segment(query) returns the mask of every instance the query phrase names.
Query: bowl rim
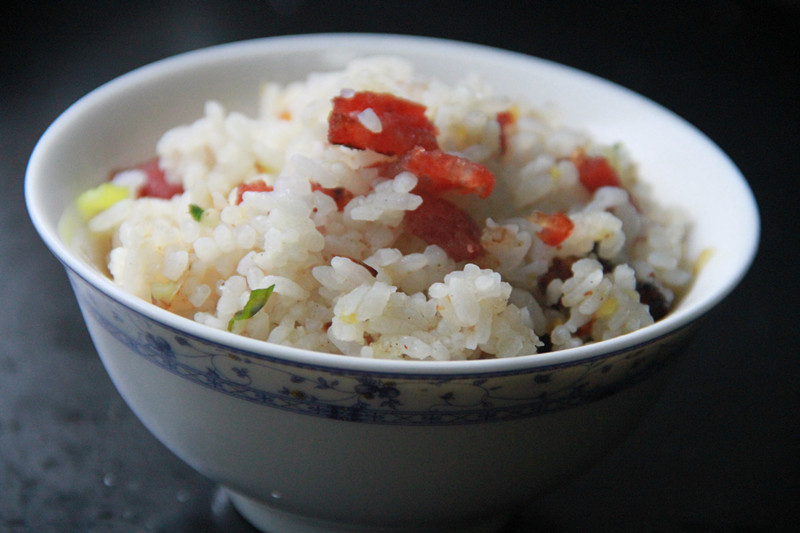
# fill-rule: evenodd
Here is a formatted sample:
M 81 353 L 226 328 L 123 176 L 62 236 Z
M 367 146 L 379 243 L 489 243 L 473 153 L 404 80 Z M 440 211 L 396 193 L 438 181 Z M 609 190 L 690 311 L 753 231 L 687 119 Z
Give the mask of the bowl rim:
M 539 57 L 486 45 L 433 37 L 371 33 L 313 33 L 258 38 L 209 46 L 170 56 L 139 67 L 101 85 L 80 98 L 60 114 L 39 138 L 30 157 L 25 175 L 25 202 L 33 225 L 48 248 L 64 266 L 101 292 L 144 316 L 201 339 L 248 352 L 251 356 L 283 359 L 297 364 L 356 371 L 395 372 L 410 374 L 496 374 L 573 363 L 648 345 L 687 327 L 725 299 L 744 278 L 757 253 L 760 235 L 760 220 L 755 198 L 744 176 L 724 152 L 695 127 L 659 104 L 633 91 L 599 76 Z M 700 135 L 729 167 L 731 177 L 741 182 L 749 201 L 749 216 L 753 226 L 746 252 L 734 259 L 739 265 L 727 279 L 690 306 L 676 310 L 654 324 L 611 339 L 564 350 L 499 359 L 464 361 L 426 361 L 374 359 L 312 351 L 250 338 L 211 328 L 158 307 L 126 292 L 74 254 L 58 235 L 57 228 L 47 222 L 44 217 L 39 184 L 44 178 L 40 169 L 49 149 L 69 127 L 72 120 L 91 109 L 96 101 L 114 97 L 115 93 L 130 84 L 159 76 L 172 70 L 193 68 L 214 57 L 234 53 L 245 56 L 318 50 L 333 43 L 358 45 L 367 50 L 378 43 L 392 47 L 434 47 L 460 54 L 482 54 L 510 61 L 534 63 L 602 84 L 669 114 Z

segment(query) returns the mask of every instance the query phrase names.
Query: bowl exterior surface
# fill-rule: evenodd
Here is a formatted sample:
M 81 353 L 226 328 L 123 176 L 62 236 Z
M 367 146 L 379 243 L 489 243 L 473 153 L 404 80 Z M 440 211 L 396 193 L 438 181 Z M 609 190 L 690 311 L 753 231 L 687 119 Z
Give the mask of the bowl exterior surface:
M 190 335 L 129 308 L 70 271 L 70 279 L 94 343 L 116 387 L 143 423 L 172 451 L 202 473 L 247 497 L 291 513 L 367 523 L 398 522 L 413 517 L 425 521 L 496 515 L 532 497 L 600 457 L 619 442 L 653 403 L 676 356 L 695 328 L 689 327 L 641 346 L 581 361 L 494 374 L 429 374 L 356 371 L 329 366 L 310 365 L 233 348 Z
M 673 354 L 685 341 L 688 331 L 680 331 L 643 345 L 574 362 L 488 374 L 428 374 L 347 370 L 338 368 L 334 357 L 329 366 L 317 366 L 241 350 L 187 334 L 138 313 L 84 282 L 74 283 L 84 313 L 90 320 L 132 353 L 165 371 L 190 382 L 229 397 L 286 412 L 328 419 L 390 426 L 450 426 L 508 421 L 551 413 L 593 402 L 643 381 L 669 363 Z

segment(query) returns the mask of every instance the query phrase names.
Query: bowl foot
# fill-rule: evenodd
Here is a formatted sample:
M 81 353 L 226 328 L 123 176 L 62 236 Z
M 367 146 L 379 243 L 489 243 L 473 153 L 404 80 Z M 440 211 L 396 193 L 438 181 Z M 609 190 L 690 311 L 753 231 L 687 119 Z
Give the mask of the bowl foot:
M 263 533 L 281 533 L 285 532 L 298 533 L 491 533 L 499 531 L 511 520 L 511 514 L 504 514 L 472 522 L 459 526 L 447 526 L 440 524 L 410 524 L 402 526 L 377 526 L 373 524 L 367 525 L 329 521 L 296 514 L 277 509 L 262 502 L 255 500 L 229 489 L 224 489 L 234 507 L 250 524 Z

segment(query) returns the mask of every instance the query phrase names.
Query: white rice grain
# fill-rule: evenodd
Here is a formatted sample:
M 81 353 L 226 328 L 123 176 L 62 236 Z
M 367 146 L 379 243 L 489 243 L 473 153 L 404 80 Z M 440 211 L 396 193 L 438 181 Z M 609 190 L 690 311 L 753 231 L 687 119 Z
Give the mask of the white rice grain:
M 382 122 L 378 116 L 372 108 L 367 108 L 356 115 L 358 120 L 366 129 L 375 134 L 380 134 L 383 130 Z

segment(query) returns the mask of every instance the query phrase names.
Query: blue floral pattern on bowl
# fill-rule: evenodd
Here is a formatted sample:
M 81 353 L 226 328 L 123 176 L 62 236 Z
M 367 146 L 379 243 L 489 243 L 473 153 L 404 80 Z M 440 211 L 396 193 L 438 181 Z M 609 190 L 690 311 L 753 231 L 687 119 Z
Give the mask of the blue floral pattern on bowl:
M 447 376 L 418 374 L 363 372 L 311 365 L 235 349 L 184 333 L 147 317 L 111 298 L 79 277 L 72 276 L 75 291 L 84 313 L 88 313 L 104 330 L 133 352 L 170 373 L 220 393 L 267 407 L 312 416 L 363 423 L 419 426 L 468 424 L 511 420 L 536 416 L 595 401 L 632 386 L 658 372 L 669 363 L 677 345 L 684 344 L 689 327 L 636 348 L 578 361 L 510 372 L 477 376 L 468 374 Z

